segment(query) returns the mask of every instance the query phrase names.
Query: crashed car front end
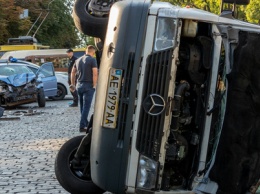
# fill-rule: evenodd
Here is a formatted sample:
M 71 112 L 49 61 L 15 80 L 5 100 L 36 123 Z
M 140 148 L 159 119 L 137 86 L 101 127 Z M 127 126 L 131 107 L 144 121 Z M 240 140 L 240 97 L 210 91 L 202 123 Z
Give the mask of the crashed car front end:
M 8 76 L 0 76 L 0 105 L 3 106 L 14 106 L 27 103 L 34 102 L 37 100 L 37 91 L 38 91 L 37 87 L 37 83 L 35 74 L 31 73 L 22 73 L 24 74 L 19 74 Z

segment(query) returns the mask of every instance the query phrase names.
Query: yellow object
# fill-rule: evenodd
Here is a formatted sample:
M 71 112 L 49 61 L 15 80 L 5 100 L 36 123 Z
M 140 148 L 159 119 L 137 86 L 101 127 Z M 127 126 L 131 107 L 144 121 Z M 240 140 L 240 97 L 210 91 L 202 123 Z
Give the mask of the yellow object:
M 2 57 L 4 53 L 10 51 L 25 50 L 33 50 L 48 49 L 50 48 L 50 46 L 46 46 L 34 44 L 32 45 L 1 45 L 0 48 L 0 58 Z
M 184 23 L 182 34 L 182 36 L 187 37 L 196 37 L 197 32 L 198 24 L 196 21 L 190 20 L 185 20 Z

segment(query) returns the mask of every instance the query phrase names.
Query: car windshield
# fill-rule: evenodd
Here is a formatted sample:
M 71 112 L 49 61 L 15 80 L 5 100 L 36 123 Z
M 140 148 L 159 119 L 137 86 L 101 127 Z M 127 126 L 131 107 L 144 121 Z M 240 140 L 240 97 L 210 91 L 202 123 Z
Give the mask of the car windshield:
M 25 66 L 19 65 L 3 65 L 1 66 L 0 67 L 0 75 L 10 76 L 11 75 L 18 74 L 27 73 L 31 73 L 32 71 Z

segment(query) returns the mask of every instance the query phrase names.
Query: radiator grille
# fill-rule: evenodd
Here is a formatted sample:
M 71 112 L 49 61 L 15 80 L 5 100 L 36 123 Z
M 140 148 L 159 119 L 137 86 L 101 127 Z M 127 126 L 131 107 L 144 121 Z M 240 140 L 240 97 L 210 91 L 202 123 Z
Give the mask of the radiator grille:
M 128 107 L 130 91 L 132 80 L 133 73 L 134 61 L 135 53 L 130 53 L 128 59 L 128 63 L 127 67 L 124 71 L 123 78 L 122 90 L 121 94 L 119 108 L 120 106 L 120 112 L 118 120 L 118 130 L 119 128 L 118 140 L 124 140 L 124 136 L 126 124 Z
M 171 67 L 172 55 L 173 49 L 163 51 L 156 53 L 154 53 L 148 57 L 144 80 L 144 85 L 142 99 L 142 104 L 147 97 L 152 94 L 160 95 L 166 103 L 167 102 L 169 82 L 170 80 L 170 73 Z M 155 160 L 158 160 L 159 156 L 160 147 L 163 130 L 165 114 L 165 111 L 160 114 L 156 116 L 151 115 L 147 113 L 142 106 L 140 112 L 140 118 L 138 127 L 137 142 L 136 147 L 138 151 L 142 154 Z

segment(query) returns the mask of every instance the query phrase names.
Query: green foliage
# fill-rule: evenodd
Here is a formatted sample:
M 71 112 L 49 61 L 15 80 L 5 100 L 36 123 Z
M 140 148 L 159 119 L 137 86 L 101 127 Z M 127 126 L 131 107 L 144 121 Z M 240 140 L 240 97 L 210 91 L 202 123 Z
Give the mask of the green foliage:
M 205 10 L 219 15 L 220 13 L 221 0 L 160 0 L 166 2 L 170 2 L 171 4 L 176 5 L 182 7 L 188 6 L 196 8 Z M 246 6 L 237 6 L 237 12 L 236 14 L 238 19 L 254 23 L 260 24 L 260 11 L 259 13 L 260 7 L 260 0 L 250 0 L 250 4 Z M 225 4 L 224 8 L 227 9 L 232 9 L 232 5 L 229 4 Z
M 95 42 L 93 37 L 86 37 L 86 45 L 95 45 Z
M 32 26 L 31 32 L 27 35 L 33 36 L 34 35 L 42 44 L 51 46 L 51 48 L 64 48 L 85 46 L 91 38 L 86 38 L 83 34 L 79 33 L 74 24 L 71 15 L 71 13 L 74 2 L 75 1 L 67 0 L 0 0 L 0 45 L 7 43 L 8 38 L 13 38 L 26 35 Z M 170 2 L 171 4 L 183 7 L 188 6 L 209 11 L 216 14 L 220 14 L 220 8 L 221 0 L 161 0 L 163 1 Z M 260 0 L 250 0 L 250 4 L 247 6 L 238 6 L 237 16 L 239 19 L 254 23 L 260 24 Z M 22 12 L 23 9 L 29 9 L 29 17 L 24 19 L 20 19 L 19 16 Z M 230 8 L 230 4 L 229 7 L 225 6 L 225 8 Z M 46 19 L 43 18 L 47 15 Z
M 181 7 L 185 7 L 187 6 L 196 8 L 201 9 L 212 12 L 218 14 L 220 7 L 220 5 L 219 0 L 163 0 L 161 1 L 168 2 L 169 2 L 174 5 L 177 5 Z
M 80 43 L 78 32 L 71 17 L 72 1 L 68 0 L 28 0 L 12 0 L 8 1 L 4 0 L 0 0 L 0 44 L 6 44 L 9 37 L 10 38 L 14 38 L 20 36 L 24 36 L 28 33 L 30 28 L 33 27 L 28 35 L 33 36 L 42 44 L 51 46 L 51 48 L 65 48 L 74 47 Z M 23 9 L 29 9 L 29 17 L 25 19 L 19 19 L 19 16 Z
M 0 0 L 0 40 L 0 44 L 2 44 L 6 43 L 8 38 L 12 36 L 16 36 L 20 34 L 19 33 L 17 30 L 17 28 L 18 28 L 22 25 L 20 19 L 19 20 L 19 15 L 21 11 L 21 9 L 19 6 L 15 6 L 14 1 L 12 0 L 8 1 L 4 0 Z
M 75 28 L 71 15 L 69 7 L 68 7 L 64 4 L 63 0 L 56 0 L 51 4 L 50 5 L 50 10 L 49 14 L 37 33 L 35 37 L 42 43 L 46 45 L 49 45 L 54 48 L 69 48 L 74 47 L 79 44 L 79 40 L 76 28 Z M 36 28 L 35 30 L 34 28 L 34 34 L 35 32 Z
M 249 22 L 260 24 L 260 1 L 258 0 L 251 0 L 249 5 L 245 8 L 246 17 Z

